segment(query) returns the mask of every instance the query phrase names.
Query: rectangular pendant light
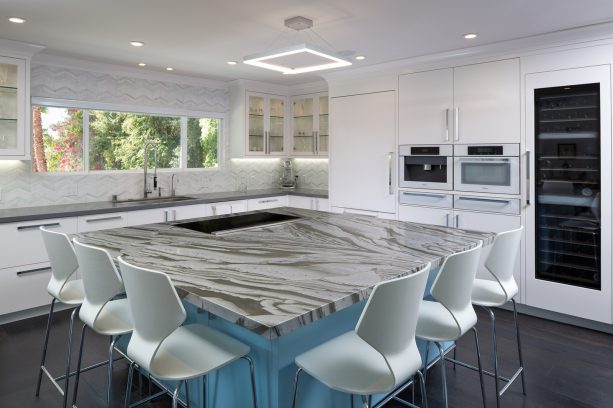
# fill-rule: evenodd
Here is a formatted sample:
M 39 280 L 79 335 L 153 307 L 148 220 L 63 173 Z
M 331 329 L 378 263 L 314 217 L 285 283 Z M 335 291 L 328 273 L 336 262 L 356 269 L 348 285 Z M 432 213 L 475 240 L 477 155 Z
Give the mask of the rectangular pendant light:
M 251 55 L 243 58 L 243 63 L 281 72 L 284 74 L 297 74 L 322 70 L 353 65 L 350 62 L 336 56 L 332 53 L 312 45 L 304 43 L 298 45 L 259 54 Z

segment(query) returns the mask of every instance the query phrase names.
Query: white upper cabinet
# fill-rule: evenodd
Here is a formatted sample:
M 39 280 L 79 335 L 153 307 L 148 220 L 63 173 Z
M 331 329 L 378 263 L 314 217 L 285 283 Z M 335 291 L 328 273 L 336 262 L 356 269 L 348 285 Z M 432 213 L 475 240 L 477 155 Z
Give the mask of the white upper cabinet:
M 292 97 L 291 109 L 292 115 L 292 121 L 291 125 L 292 131 L 292 156 L 327 156 L 328 152 L 328 98 L 327 94 L 314 94 Z
M 5 57 L 0 55 L 0 159 L 28 159 L 30 154 L 29 149 L 30 144 L 26 129 L 28 129 L 27 123 L 29 116 L 26 101 L 26 60 L 17 58 Z
M 401 75 L 399 81 L 399 144 L 448 144 L 453 143 L 453 68 Z
M 286 96 L 269 95 L 249 92 L 247 95 L 247 114 L 246 155 L 251 156 L 284 156 L 286 148 Z
M 401 75 L 399 81 L 399 144 L 498 143 L 520 143 L 520 71 L 518 58 L 498 61 L 424 72 Z

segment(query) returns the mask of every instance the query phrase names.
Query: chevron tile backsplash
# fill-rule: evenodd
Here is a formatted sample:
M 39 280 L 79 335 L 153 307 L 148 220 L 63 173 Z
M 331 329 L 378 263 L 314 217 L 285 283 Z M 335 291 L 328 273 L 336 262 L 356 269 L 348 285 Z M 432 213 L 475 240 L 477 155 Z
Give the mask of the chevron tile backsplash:
M 33 65 L 31 75 L 31 93 L 33 97 L 39 97 L 142 106 L 169 107 L 191 110 L 222 112 L 229 112 L 229 95 L 227 89 L 217 89 L 140 79 L 46 65 Z M 40 174 L 31 172 L 31 162 L 0 161 L 0 208 L 10 208 L 110 200 L 114 193 L 121 199 L 136 198 L 142 196 L 143 172 L 124 172 L 61 174 Z M 176 194 L 188 194 L 278 187 L 281 174 L 281 160 L 238 159 L 224 159 L 219 170 L 176 171 Z M 299 186 L 305 188 L 328 189 L 328 160 L 295 159 L 295 171 L 299 178 Z M 163 195 L 169 194 L 172 171 L 159 171 L 158 176 Z M 230 150 L 228 129 L 226 127 L 221 157 L 228 158 Z

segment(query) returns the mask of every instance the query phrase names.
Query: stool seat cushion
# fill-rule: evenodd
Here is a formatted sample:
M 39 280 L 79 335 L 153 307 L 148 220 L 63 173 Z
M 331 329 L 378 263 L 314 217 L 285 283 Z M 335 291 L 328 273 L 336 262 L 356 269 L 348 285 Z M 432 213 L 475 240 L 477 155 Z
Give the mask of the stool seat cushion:
M 481 279 L 475 279 L 473 286 L 472 296 L 471 300 L 474 305 L 493 307 L 501 306 L 507 302 L 507 297 L 505 292 L 499 282 L 497 281 Z
M 416 337 L 430 341 L 450 341 L 458 339 L 464 333 L 460 331 L 458 323 L 449 310 L 442 304 L 438 302 L 424 300 L 420 308 L 416 332 Z M 472 308 L 466 313 L 462 314 L 458 313 L 458 317 L 463 319 L 462 325 L 469 328 L 473 327 L 477 321 L 477 317 Z
M 163 340 L 154 356 L 150 366 L 152 375 L 162 380 L 187 380 L 205 375 L 209 372 L 220 368 L 246 355 L 250 352 L 249 346 L 217 330 L 198 324 L 192 324 L 179 327 Z M 128 355 L 132 354 L 128 348 Z
M 356 331 L 350 331 L 316 347 L 296 357 L 295 362 L 299 367 L 325 385 L 332 389 L 350 394 L 365 395 L 387 392 L 393 388 L 395 384 L 394 376 L 382 355 L 369 344 L 357 335 Z M 414 362 L 407 361 L 407 364 L 413 364 L 412 371 L 416 372 L 420 367 L 421 361 L 417 358 Z
M 80 280 L 70 280 L 65 283 L 61 289 L 56 297 L 59 301 L 65 304 L 75 305 L 82 304 L 85 296 L 84 292 L 83 281 L 79 279 Z
M 127 298 L 108 301 L 101 310 L 92 326 L 90 326 L 93 330 L 102 335 L 114 336 L 128 333 L 133 330 L 133 325 L 130 308 Z

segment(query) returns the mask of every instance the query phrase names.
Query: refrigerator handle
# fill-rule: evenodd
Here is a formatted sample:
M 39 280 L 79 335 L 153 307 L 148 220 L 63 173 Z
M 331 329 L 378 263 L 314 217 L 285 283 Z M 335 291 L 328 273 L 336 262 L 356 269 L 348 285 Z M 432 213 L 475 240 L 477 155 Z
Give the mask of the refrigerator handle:
M 445 141 L 448 142 L 449 140 L 449 109 L 448 107 L 445 111 Z
M 527 149 L 526 150 L 526 181 L 527 185 L 526 196 L 526 206 L 530 205 L 531 196 L 530 198 L 531 190 L 531 182 L 530 178 L 531 168 L 530 169 L 531 163 L 531 151 Z
M 388 155 L 388 182 L 389 194 L 392 195 L 394 194 L 392 186 L 392 164 L 394 152 L 389 152 Z
M 455 107 L 457 108 L 454 108 L 454 137 L 455 141 L 459 141 L 459 107 Z

